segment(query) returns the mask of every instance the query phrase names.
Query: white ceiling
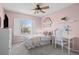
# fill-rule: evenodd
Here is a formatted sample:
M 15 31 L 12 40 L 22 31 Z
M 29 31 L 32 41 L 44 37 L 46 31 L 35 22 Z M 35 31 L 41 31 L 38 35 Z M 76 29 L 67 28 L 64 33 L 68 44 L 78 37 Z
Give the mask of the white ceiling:
M 49 9 L 45 12 L 47 13 L 44 13 L 34 14 L 34 10 L 31 9 L 34 9 L 35 5 L 34 7 L 33 3 L 2 3 L 2 4 L 6 10 L 18 12 L 31 15 L 38 16 L 40 17 L 43 16 L 47 15 L 60 10 L 73 4 L 71 3 L 47 3 L 45 4 L 49 5 Z

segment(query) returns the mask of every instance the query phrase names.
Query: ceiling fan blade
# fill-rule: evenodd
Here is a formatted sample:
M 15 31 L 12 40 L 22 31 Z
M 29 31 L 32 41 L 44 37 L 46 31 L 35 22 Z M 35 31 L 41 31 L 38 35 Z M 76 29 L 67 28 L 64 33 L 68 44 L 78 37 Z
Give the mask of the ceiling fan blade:
M 41 9 L 49 9 L 49 6 L 44 6 L 46 7 L 41 7 Z
M 34 13 L 34 14 L 38 14 L 39 12 L 37 9 Z
M 39 14 L 39 11 L 36 12 Z
M 45 13 L 45 11 L 39 10 L 43 13 Z
M 35 10 L 34 14 L 38 13 L 36 12 Z
M 31 9 L 34 10 L 38 10 L 38 8 L 34 8 L 36 9 Z
M 33 9 L 31 10 L 37 10 L 37 8 Z

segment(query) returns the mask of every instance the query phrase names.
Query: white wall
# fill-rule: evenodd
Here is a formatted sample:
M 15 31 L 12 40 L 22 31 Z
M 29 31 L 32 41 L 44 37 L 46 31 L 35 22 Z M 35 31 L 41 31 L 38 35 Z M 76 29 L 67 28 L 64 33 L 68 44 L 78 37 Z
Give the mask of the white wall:
M 9 29 L 0 29 L 0 55 L 5 55 L 9 54 L 11 45 L 11 34 Z

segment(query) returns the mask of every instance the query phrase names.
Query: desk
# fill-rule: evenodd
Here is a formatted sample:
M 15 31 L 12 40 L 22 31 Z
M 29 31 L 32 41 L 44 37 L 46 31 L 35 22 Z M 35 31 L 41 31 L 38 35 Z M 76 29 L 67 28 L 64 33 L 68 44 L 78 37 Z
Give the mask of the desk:
M 76 37 L 74 36 L 76 35 L 69 35 L 71 34 L 67 35 L 64 37 L 68 39 L 68 54 L 70 54 L 71 46 L 70 45 L 72 38 Z M 74 46 L 74 40 L 73 41 L 73 48 Z

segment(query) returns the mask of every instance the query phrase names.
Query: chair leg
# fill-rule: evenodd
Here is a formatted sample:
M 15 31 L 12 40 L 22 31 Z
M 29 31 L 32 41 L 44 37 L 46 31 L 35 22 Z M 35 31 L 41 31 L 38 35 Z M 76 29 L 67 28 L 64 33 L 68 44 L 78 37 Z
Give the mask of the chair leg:
M 55 43 L 55 48 L 57 48 L 56 41 Z
M 62 41 L 61 43 L 62 53 L 64 49 L 63 43 Z
M 63 45 L 62 47 L 62 53 L 63 51 Z

